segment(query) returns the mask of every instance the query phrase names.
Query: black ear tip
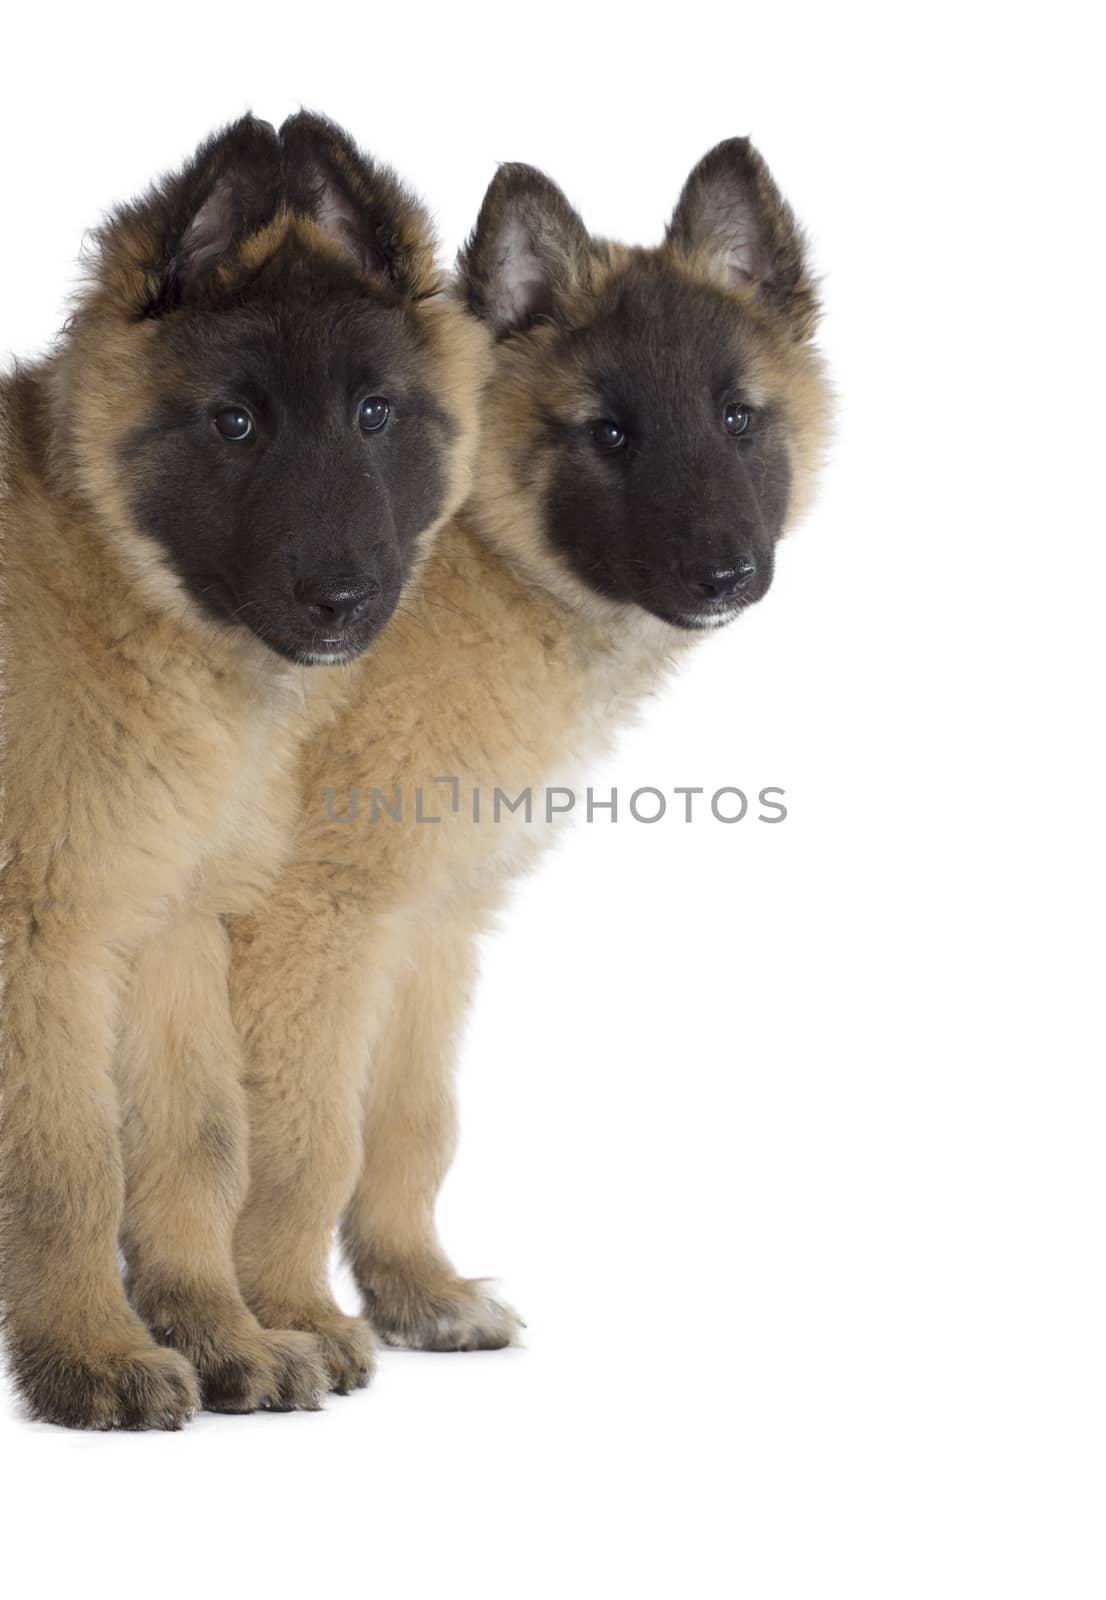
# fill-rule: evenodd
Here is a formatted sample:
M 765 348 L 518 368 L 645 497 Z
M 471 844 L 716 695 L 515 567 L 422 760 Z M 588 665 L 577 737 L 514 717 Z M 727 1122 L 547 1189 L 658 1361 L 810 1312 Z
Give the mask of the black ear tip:
M 263 134 L 268 137 L 276 137 L 276 131 L 272 123 L 266 119 L 258 117 L 252 110 L 248 110 L 228 125 L 228 131 L 240 130 L 249 130 Z
M 709 171 L 727 168 L 737 168 L 746 170 L 762 161 L 750 137 L 746 136 L 736 136 L 720 142 L 709 150 L 703 157 L 697 166 L 700 171 Z
M 353 142 L 345 131 L 335 122 L 321 113 L 302 108 L 282 122 L 278 136 L 284 148 L 292 148 L 311 143 L 324 143 L 331 147 L 338 145 L 348 150 L 354 149 Z
M 333 175 L 341 178 L 348 184 L 359 173 L 381 179 L 385 174 L 342 126 L 321 113 L 302 109 L 285 120 L 280 129 L 279 137 L 288 171 L 293 172 L 302 167 L 317 170 L 320 165 Z
M 586 238 L 584 225 L 562 189 L 542 170 L 526 163 L 506 162 L 499 166 L 486 191 L 474 231 L 474 241 L 510 217 L 555 223 L 561 228 Z
M 300 110 L 287 117 L 281 124 L 278 131 L 278 139 L 285 148 L 294 147 L 300 139 L 316 135 L 320 132 L 318 115 L 301 108 Z
M 551 179 L 539 169 L 526 163 L 516 162 L 504 162 L 499 165 L 489 187 L 488 194 L 503 199 L 519 199 L 535 195 L 547 195 L 558 188 Z
M 497 167 L 496 178 L 504 181 L 521 182 L 537 180 L 546 182 L 550 181 L 542 171 L 531 164 L 520 162 L 500 162 Z
M 280 164 L 280 147 L 276 133 L 271 124 L 248 113 L 213 133 L 199 148 L 172 182 L 186 210 L 196 204 L 218 181 L 258 187 L 268 193 L 276 182 Z
M 319 115 L 302 107 L 297 111 L 291 114 L 283 121 L 278 130 L 278 137 L 283 141 L 294 135 L 303 128 L 317 125 L 321 119 Z
M 247 112 L 215 136 L 215 142 L 242 150 L 271 148 L 277 143 L 278 137 L 276 130 L 270 122 L 255 117 L 252 112 Z

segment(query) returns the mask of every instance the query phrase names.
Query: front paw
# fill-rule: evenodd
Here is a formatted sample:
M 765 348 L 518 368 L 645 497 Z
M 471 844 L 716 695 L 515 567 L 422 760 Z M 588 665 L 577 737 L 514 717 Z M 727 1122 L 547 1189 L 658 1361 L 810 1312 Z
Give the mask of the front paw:
M 198 1372 L 203 1406 L 212 1411 L 240 1414 L 261 1410 L 318 1410 L 329 1384 L 321 1349 L 312 1335 L 291 1329 L 267 1330 L 243 1309 L 172 1297 L 145 1311 L 147 1321 L 156 1340 L 186 1355 Z
M 517 1342 L 525 1324 L 512 1307 L 489 1294 L 486 1279 L 463 1279 L 449 1272 L 430 1272 L 392 1267 L 375 1271 L 363 1285 L 367 1315 L 385 1343 L 392 1346 L 443 1352 L 500 1349 Z
M 327 1358 L 321 1341 L 309 1331 L 285 1328 L 280 1330 L 262 1330 L 262 1336 L 276 1364 L 276 1387 L 267 1409 L 281 1411 L 321 1409 L 322 1399 L 330 1386 Z
M 11 1361 L 15 1385 L 33 1419 L 76 1429 L 178 1430 L 195 1415 L 201 1402 L 196 1372 L 180 1354 L 154 1346 L 130 1351 L 65 1350 L 46 1341 L 13 1343 Z
M 345 1395 L 368 1385 L 375 1367 L 375 1340 L 372 1327 L 362 1318 L 341 1315 L 313 1323 L 312 1332 L 319 1342 L 330 1377 L 330 1386 L 334 1392 Z
M 375 1369 L 375 1340 L 372 1327 L 363 1318 L 347 1316 L 336 1306 L 320 1304 L 270 1311 L 262 1308 L 259 1313 L 262 1323 L 276 1322 L 302 1331 L 305 1337 L 310 1336 L 316 1344 L 324 1370 L 326 1387 L 338 1394 L 347 1395 L 368 1385 Z

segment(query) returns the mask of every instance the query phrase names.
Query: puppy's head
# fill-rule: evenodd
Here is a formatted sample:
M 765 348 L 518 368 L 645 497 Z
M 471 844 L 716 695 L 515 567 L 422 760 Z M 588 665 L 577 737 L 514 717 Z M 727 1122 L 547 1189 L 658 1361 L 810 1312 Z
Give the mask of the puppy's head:
M 506 165 L 494 179 L 458 267 L 460 294 L 497 335 L 494 380 L 486 395 L 476 494 L 481 526 L 564 598 L 598 611 L 646 612 L 677 628 L 718 627 L 765 594 L 773 578 L 775 544 L 808 495 L 826 429 L 829 396 L 811 340 L 819 312 L 798 226 L 751 143 L 736 138 L 713 149 L 689 176 L 660 248 L 635 250 L 592 238 L 559 189 L 533 167 Z
M 57 413 L 62 425 L 62 452 L 148 593 L 158 601 L 255 634 L 284 657 L 308 663 L 346 660 L 361 651 L 392 613 L 422 541 L 458 504 L 466 488 L 483 341 L 439 289 L 430 224 L 423 210 L 389 172 L 362 156 L 341 131 L 320 117 L 300 113 L 278 131 L 248 116 L 203 146 L 185 169 L 101 229 L 91 288 L 77 311 L 58 371 Z

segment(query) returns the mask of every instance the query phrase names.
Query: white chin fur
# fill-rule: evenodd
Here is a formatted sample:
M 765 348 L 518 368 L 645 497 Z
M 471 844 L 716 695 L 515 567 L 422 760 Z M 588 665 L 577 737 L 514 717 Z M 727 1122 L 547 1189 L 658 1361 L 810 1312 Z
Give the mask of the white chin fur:
M 717 614 L 691 614 L 680 620 L 681 627 L 702 631 L 710 631 L 726 625 L 739 613 L 740 607 L 736 607 Z
M 352 649 L 331 651 L 310 651 L 297 655 L 296 660 L 303 665 L 328 665 L 341 664 L 352 660 L 358 652 Z

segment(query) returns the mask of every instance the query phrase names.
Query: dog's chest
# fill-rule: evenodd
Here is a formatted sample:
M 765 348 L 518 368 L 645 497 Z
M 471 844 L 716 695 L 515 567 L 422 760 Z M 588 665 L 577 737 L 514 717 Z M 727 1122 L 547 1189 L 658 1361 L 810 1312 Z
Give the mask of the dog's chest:
M 219 915 L 245 913 L 256 908 L 271 885 L 287 853 L 296 811 L 293 766 L 297 734 L 295 714 L 279 702 L 276 706 L 254 708 L 239 719 L 235 732 L 233 755 L 227 760 L 219 806 L 210 818 L 205 847 L 191 888 L 195 909 Z
M 585 811 L 595 768 L 639 703 L 641 687 L 634 663 L 616 659 L 579 663 L 568 681 L 563 675 L 535 672 L 522 693 L 505 702 L 501 696 L 485 698 L 468 729 L 461 716 L 438 752 L 439 771 L 451 781 L 437 783 L 429 801 L 443 822 L 416 825 L 440 833 L 443 876 L 455 892 L 479 895 L 529 869 L 564 825 Z

